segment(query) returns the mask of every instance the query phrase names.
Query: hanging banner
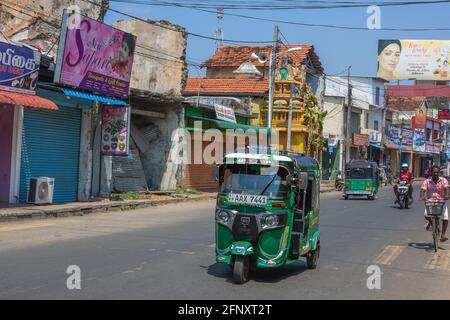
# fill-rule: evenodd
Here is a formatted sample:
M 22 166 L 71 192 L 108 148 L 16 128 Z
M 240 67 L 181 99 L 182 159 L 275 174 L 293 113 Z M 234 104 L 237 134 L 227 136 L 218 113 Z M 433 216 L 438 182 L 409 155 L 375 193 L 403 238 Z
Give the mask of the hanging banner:
M 388 127 L 388 143 L 394 144 L 396 145 L 400 145 L 399 129 L 400 128 L 392 125 Z
M 402 145 L 407 146 L 412 146 L 413 144 L 413 138 L 414 132 L 412 129 L 408 128 L 403 128 L 402 131 L 402 137 L 401 141 Z
M 450 70 L 448 66 L 450 51 L 450 40 L 379 40 L 378 45 L 378 69 L 377 76 L 386 80 L 425 80 L 446 81 L 450 81 Z
M 122 98 L 128 97 L 136 40 L 135 36 L 76 13 L 69 14 L 65 9 L 63 16 L 61 32 L 55 69 L 54 82 L 75 87 L 97 93 Z
M 419 152 L 425 152 L 425 130 L 421 128 L 416 128 L 415 130 L 414 128 L 413 143 L 413 150 Z
M 103 106 L 102 109 L 102 148 L 101 146 L 102 155 L 119 156 L 128 156 L 130 133 L 130 106 Z
M 29 94 L 35 94 L 40 64 L 41 55 L 37 50 L 33 50 L 26 48 L 17 46 L 2 42 L 0 42 L 0 89 L 4 90 L 24 93 Z

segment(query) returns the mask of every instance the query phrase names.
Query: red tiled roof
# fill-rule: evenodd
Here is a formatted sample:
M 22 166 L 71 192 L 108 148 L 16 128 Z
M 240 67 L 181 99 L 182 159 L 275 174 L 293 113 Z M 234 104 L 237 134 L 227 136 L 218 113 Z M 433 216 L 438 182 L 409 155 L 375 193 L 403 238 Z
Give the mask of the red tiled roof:
M 393 97 L 418 97 L 433 96 L 450 97 L 450 86 L 441 85 L 437 86 L 417 85 L 387 85 L 386 88 L 388 96 Z
M 252 78 L 191 78 L 193 77 L 187 79 L 187 81 L 184 93 L 186 95 L 202 93 L 207 93 L 211 94 L 215 93 L 220 94 L 226 94 L 230 93 L 241 94 L 265 94 L 268 90 L 268 79 Z
M 272 47 L 267 45 L 265 46 L 223 46 L 210 58 L 203 62 L 200 66 L 203 67 L 239 67 L 242 63 L 250 61 L 251 54 L 254 53 L 261 55 L 262 53 L 266 54 L 267 60 L 269 60 L 270 51 Z M 290 45 L 281 45 L 278 52 L 282 52 L 295 47 L 301 47 L 301 50 L 292 52 L 286 54 L 292 58 L 294 65 L 299 65 L 304 64 L 306 59 L 309 57 L 313 65 L 318 71 L 323 72 L 323 68 L 319 59 L 312 45 L 302 44 L 294 44 Z M 256 66 L 262 66 L 264 65 L 257 60 L 251 62 Z M 268 62 L 266 64 L 268 67 Z
M 58 110 L 57 105 L 53 101 L 34 95 L 22 93 L 11 92 L 3 90 L 0 90 L 0 103 L 6 104 L 19 105 L 26 107 L 40 108 L 45 109 L 54 110 Z
M 390 96 L 387 100 L 387 106 L 389 110 L 396 111 L 413 111 L 420 107 L 421 104 L 425 98 L 426 97 L 394 97 Z

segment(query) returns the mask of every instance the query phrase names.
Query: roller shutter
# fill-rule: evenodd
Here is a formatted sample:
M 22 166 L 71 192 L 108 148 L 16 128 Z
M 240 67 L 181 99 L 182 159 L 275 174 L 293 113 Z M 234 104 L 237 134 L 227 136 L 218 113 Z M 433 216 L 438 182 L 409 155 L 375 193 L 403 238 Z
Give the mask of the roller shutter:
M 50 111 L 35 109 L 24 108 L 20 186 L 20 201 L 26 203 L 29 186 L 29 179 L 32 177 L 45 176 L 55 178 L 53 203 L 61 203 L 77 201 L 78 185 L 80 143 L 81 115 L 81 110 L 76 108 L 58 105 L 59 111 Z

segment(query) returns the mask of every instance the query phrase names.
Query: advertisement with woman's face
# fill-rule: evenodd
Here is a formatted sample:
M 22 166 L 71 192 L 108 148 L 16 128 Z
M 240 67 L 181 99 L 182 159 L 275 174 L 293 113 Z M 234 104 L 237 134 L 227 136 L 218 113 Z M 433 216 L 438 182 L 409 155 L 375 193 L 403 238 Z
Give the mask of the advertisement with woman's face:
M 448 65 L 450 50 L 450 40 L 379 40 L 378 45 L 378 67 L 377 76 L 386 80 L 410 80 L 408 79 L 446 81 L 450 81 L 450 70 L 448 70 Z

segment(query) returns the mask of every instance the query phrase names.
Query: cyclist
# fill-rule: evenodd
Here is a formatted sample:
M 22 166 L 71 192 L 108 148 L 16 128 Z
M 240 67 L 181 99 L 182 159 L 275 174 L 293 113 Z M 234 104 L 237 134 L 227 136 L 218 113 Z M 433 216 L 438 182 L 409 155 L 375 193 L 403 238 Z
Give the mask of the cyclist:
M 440 176 L 440 166 L 434 165 L 431 172 L 432 173 L 431 177 L 425 180 L 422 185 L 421 190 L 421 198 L 426 201 L 437 201 L 435 200 L 444 201 L 449 198 L 449 184 L 446 178 Z M 442 228 L 441 237 L 440 241 L 443 242 L 449 239 L 445 236 L 448 225 L 448 210 L 446 205 L 445 205 L 441 219 L 442 221 Z M 425 211 L 425 217 L 428 221 L 425 225 L 426 230 L 431 231 L 431 219 L 426 216 L 426 209 Z

